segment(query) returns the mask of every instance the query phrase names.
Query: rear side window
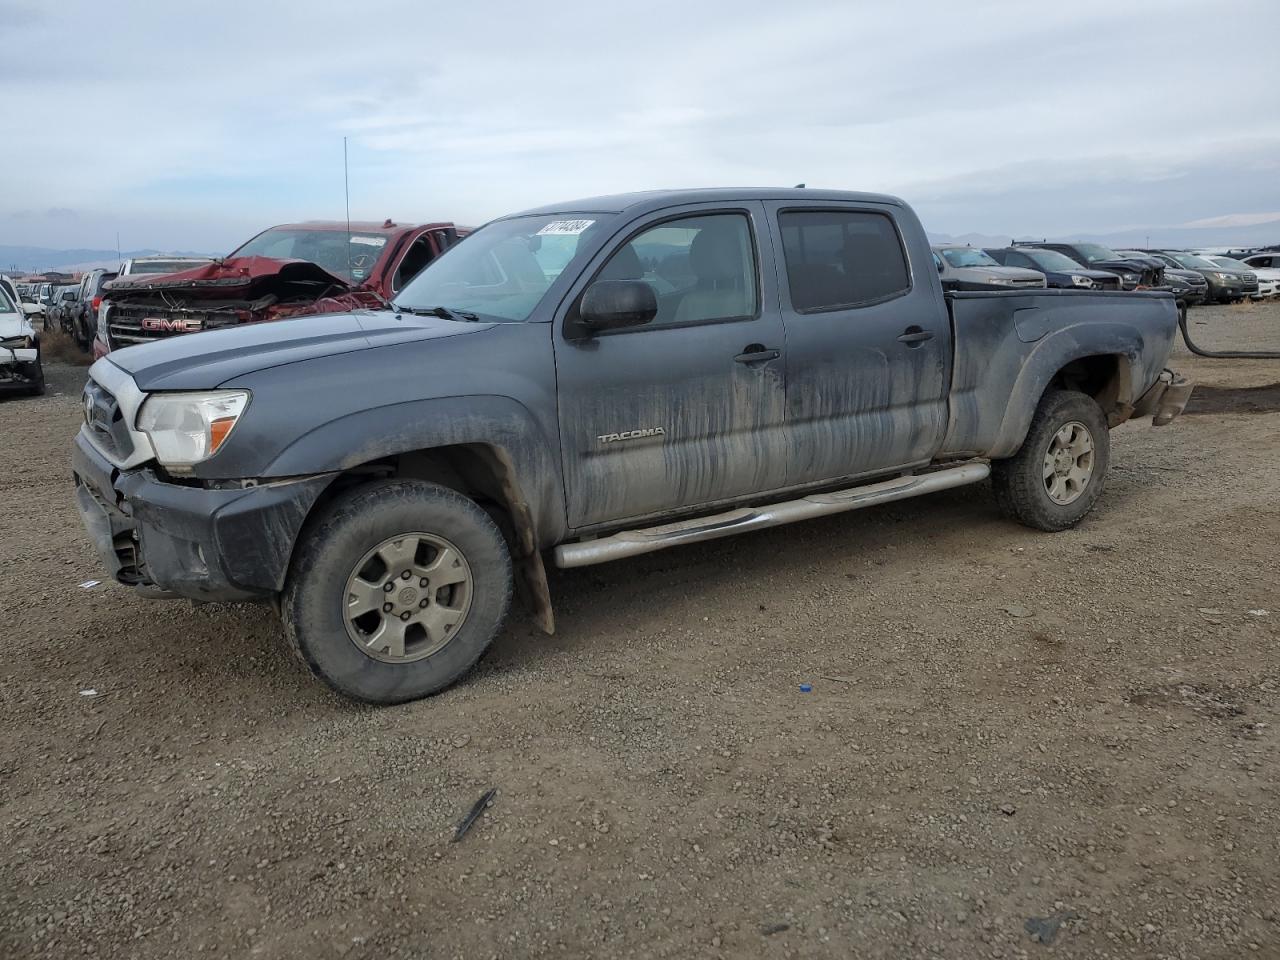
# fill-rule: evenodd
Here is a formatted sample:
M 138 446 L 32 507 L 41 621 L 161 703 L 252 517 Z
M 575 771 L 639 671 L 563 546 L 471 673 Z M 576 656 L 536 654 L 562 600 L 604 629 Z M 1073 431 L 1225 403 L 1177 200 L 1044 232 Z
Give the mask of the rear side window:
M 779 214 L 792 307 L 801 314 L 861 306 L 884 301 L 906 293 L 910 287 L 908 265 L 897 231 L 890 217 L 878 213 L 847 211 L 792 211 Z

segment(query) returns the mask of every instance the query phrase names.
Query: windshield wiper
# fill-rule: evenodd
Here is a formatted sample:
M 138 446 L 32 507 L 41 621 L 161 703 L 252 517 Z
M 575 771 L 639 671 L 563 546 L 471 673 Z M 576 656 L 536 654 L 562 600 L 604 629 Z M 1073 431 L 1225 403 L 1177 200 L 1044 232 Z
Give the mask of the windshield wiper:
M 468 311 L 454 309 L 442 306 L 424 307 L 410 307 L 395 305 L 394 309 L 398 312 L 407 312 L 414 315 L 425 316 L 432 316 L 457 322 L 480 322 L 480 317 L 476 314 Z

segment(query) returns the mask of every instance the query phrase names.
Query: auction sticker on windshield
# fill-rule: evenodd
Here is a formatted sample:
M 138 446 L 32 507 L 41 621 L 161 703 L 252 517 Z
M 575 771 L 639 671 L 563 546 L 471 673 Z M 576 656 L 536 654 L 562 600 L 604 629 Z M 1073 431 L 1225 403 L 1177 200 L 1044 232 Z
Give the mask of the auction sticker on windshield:
M 361 244 L 380 247 L 386 244 L 386 238 L 381 236 L 364 236 L 352 235 L 349 239 L 352 244 Z
M 577 219 L 571 220 L 552 221 L 537 231 L 535 235 L 577 235 L 582 233 L 594 223 L 594 219 Z

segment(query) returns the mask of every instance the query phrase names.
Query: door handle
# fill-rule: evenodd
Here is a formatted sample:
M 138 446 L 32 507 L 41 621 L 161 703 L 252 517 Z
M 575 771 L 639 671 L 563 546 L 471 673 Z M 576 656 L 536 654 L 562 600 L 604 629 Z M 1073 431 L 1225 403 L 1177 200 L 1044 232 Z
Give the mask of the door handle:
M 898 341 L 908 345 L 910 347 L 916 347 L 935 336 L 932 332 L 923 330 L 921 327 L 913 325 L 907 328 L 902 335 L 897 338 Z
M 778 349 L 768 348 L 761 344 L 750 344 L 739 354 L 734 357 L 735 362 L 743 364 L 751 364 L 767 362 L 779 358 L 782 352 Z

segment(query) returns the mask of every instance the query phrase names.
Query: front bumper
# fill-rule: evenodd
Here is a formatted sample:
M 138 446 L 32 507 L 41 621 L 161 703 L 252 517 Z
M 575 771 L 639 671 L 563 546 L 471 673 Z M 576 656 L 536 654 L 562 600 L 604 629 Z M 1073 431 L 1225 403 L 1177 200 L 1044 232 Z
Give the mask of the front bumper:
M 1161 373 L 1156 382 L 1139 398 L 1130 416 L 1130 420 L 1151 415 L 1153 427 L 1166 425 L 1182 413 L 1194 389 L 1194 383 L 1186 378 L 1166 369 Z
M 73 457 L 76 502 L 83 522 L 112 578 L 152 595 L 171 595 L 206 601 L 233 601 L 266 598 L 282 590 L 295 540 L 310 509 L 334 475 L 326 474 L 265 483 L 256 486 L 214 489 L 169 483 L 148 468 L 118 471 L 81 433 L 76 439 Z
M 0 387 L 24 386 L 35 381 L 37 377 L 37 365 L 39 354 L 37 348 L 8 348 L 0 347 Z

